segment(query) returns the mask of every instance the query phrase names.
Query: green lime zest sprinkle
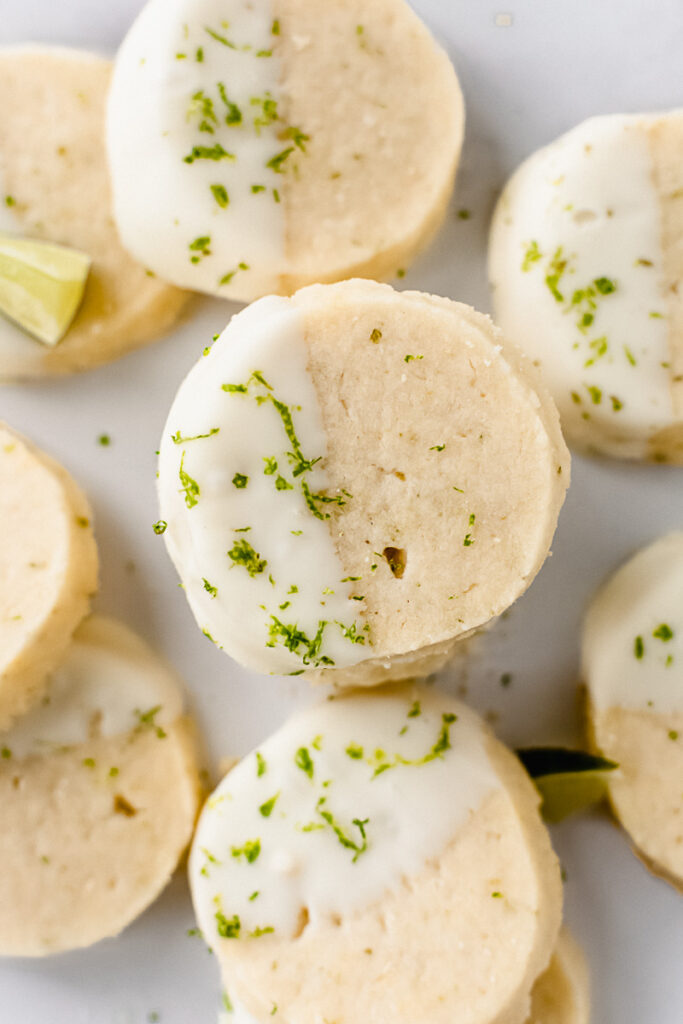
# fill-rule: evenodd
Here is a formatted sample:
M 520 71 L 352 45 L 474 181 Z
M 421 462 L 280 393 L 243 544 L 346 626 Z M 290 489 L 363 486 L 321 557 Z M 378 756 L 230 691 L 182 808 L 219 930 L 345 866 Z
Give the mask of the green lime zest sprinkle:
M 450 713 L 443 713 L 441 728 L 436 741 L 427 754 L 418 759 L 406 759 L 401 754 L 396 754 L 393 761 L 384 760 L 385 756 L 383 751 L 376 751 L 377 759 L 382 761 L 375 770 L 373 778 L 377 777 L 386 771 L 401 766 L 419 767 L 438 759 L 443 759 L 447 750 L 451 749 L 450 731 L 452 724 L 457 721 L 457 715 Z
M 202 580 L 205 591 L 211 595 L 212 599 L 216 597 L 218 593 L 218 588 L 210 584 L 210 583 L 207 579 L 203 577 Z
M 267 560 L 261 559 L 260 555 L 251 545 L 246 539 L 239 539 L 227 553 L 228 557 L 233 561 L 234 565 L 241 566 L 245 568 L 251 578 L 263 572 L 267 566 Z
M 235 103 L 229 100 L 225 86 L 222 82 L 219 82 L 217 88 L 221 99 L 225 107 L 227 112 L 224 119 L 226 124 L 230 126 L 241 124 L 243 119 L 241 110 Z
M 560 245 L 556 250 L 550 262 L 548 270 L 546 274 L 545 281 L 546 285 L 557 302 L 564 303 L 564 295 L 560 292 L 559 287 L 562 278 L 567 268 L 568 261 L 562 257 L 563 250 Z
M 207 34 L 216 41 L 229 48 L 234 50 L 238 49 L 237 45 L 230 40 L 225 36 L 208 27 L 205 26 L 204 29 Z
M 636 659 L 640 660 L 643 658 L 645 650 L 643 637 L 639 635 L 635 637 L 634 644 L 634 655 Z
M 253 124 L 257 134 L 260 134 L 260 128 L 268 126 L 279 119 L 277 102 L 268 91 L 263 97 L 253 97 L 250 101 L 251 105 L 260 108 L 260 112 L 253 120 Z
M 180 492 L 184 494 L 185 505 L 190 509 L 197 505 L 200 494 L 200 488 L 198 483 L 186 471 L 184 467 L 185 451 L 183 451 L 181 458 L 179 470 L 179 477 L 181 485 Z
M 284 166 L 283 166 L 291 154 L 295 152 L 295 146 L 291 146 L 277 154 L 267 161 L 265 166 L 270 169 L 279 174 L 284 174 Z
M 523 272 L 528 272 L 534 263 L 542 259 L 542 255 L 537 242 L 534 240 L 527 245 L 521 267 Z
M 250 269 L 250 266 L 244 262 L 240 262 L 236 268 L 228 272 L 221 277 L 218 282 L 219 286 L 227 285 L 231 283 L 234 278 L 239 271 L 246 271 Z
M 294 760 L 296 766 L 308 776 L 308 778 L 312 780 L 314 776 L 314 764 L 309 751 L 306 747 L 301 747 L 296 752 Z
M 324 630 L 329 623 L 324 620 L 319 621 L 316 634 L 312 639 L 295 624 L 286 624 L 272 614 L 266 647 L 274 647 L 281 642 L 286 649 L 300 657 L 304 666 L 312 665 L 316 667 L 333 665 L 335 663 L 329 657 L 320 654 Z
M 243 489 L 247 487 L 249 481 L 249 477 L 247 475 L 236 473 L 232 480 L 233 485 L 238 489 Z
M 257 777 L 261 777 L 266 773 L 267 769 L 267 764 L 262 754 L 257 750 L 256 755 L 257 767 Z
M 355 852 L 351 862 L 355 863 L 358 859 L 368 848 L 368 841 L 365 826 L 369 823 L 369 819 L 354 818 L 351 823 L 359 830 L 361 843 L 350 837 L 339 824 L 332 813 L 325 806 L 327 797 L 321 797 L 316 807 L 316 811 L 327 825 L 331 828 L 340 843 L 345 848 Z
M 227 208 L 230 202 L 228 193 L 225 187 L 219 184 L 211 184 L 210 189 L 214 198 L 219 206 L 222 208 Z
M 363 758 L 364 754 L 364 750 L 362 746 L 353 744 L 350 744 L 346 749 L 346 754 L 352 759 L 359 760 Z
M 220 430 L 220 428 L 212 428 L 206 433 L 183 437 L 179 431 L 178 431 L 170 436 L 174 444 L 178 445 L 195 440 L 208 438 L 217 434 Z
M 199 145 L 193 146 L 189 154 L 184 157 L 183 161 L 188 164 L 192 164 L 197 160 L 203 159 L 215 161 L 226 160 L 234 161 L 236 159 L 235 155 L 225 150 L 221 143 L 217 143 L 211 147 Z
M 241 922 L 239 916 L 235 915 L 229 920 L 220 909 L 215 912 L 215 917 L 217 924 L 217 932 L 219 937 L 229 939 L 238 938 L 241 930 Z
M 657 639 L 661 640 L 663 642 L 668 642 L 673 638 L 674 633 L 669 624 L 663 623 L 653 630 L 652 636 Z
M 238 859 L 242 857 L 250 864 L 254 863 L 259 857 L 261 850 L 261 844 L 258 838 L 253 840 L 247 840 L 242 847 L 231 847 L 231 853 L 234 859 Z
M 156 535 L 162 535 L 166 530 L 168 525 L 167 521 L 163 520 L 159 520 L 153 524 L 152 529 Z
M 211 256 L 211 251 L 210 247 L 211 241 L 211 236 L 198 236 L 193 242 L 189 243 L 188 247 L 191 252 L 195 254 L 191 258 L 192 263 L 199 263 L 202 257 Z
M 267 801 L 260 805 L 259 811 L 262 816 L 266 818 L 270 817 L 271 814 L 280 795 L 279 791 Z

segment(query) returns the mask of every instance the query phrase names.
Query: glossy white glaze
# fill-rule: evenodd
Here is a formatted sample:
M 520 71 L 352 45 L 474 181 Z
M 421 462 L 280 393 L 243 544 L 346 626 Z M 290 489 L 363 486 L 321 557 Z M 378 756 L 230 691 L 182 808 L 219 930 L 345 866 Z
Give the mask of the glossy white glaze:
M 118 54 L 110 94 L 107 132 L 115 217 L 123 243 L 135 258 L 165 279 L 179 286 L 230 296 L 232 281 L 239 275 L 241 296 L 275 291 L 284 251 L 284 219 L 280 197 L 284 169 L 267 165 L 287 148 L 299 153 L 282 115 L 279 86 L 283 70 L 274 48 L 277 40 L 271 3 L 245 0 L 151 0 L 132 26 Z
M 615 707 L 664 713 L 683 712 L 683 532 L 665 536 L 637 554 L 611 577 L 598 593 L 589 608 L 586 616 L 583 641 L 583 674 L 593 706 L 599 711 Z
M 370 638 L 361 618 L 362 602 L 353 599 L 353 582 L 346 579 L 327 524 L 329 500 L 351 501 L 348 495 L 328 493 L 324 462 L 326 443 L 316 392 L 308 368 L 301 314 L 289 299 L 270 297 L 258 301 L 235 317 L 207 354 L 201 358 L 182 384 L 169 415 L 160 446 L 159 489 L 161 518 L 169 524 L 164 537 L 199 625 L 220 646 L 248 667 L 267 673 L 292 673 L 317 665 L 349 666 L 371 656 Z M 322 627 L 321 642 L 314 653 L 304 641 L 293 651 L 286 648 L 285 627 L 296 627 L 312 642 Z M 284 422 L 289 414 L 300 447 L 298 459 Z M 313 500 L 324 491 L 328 501 Z M 315 464 L 299 473 L 305 462 Z
M 498 203 L 491 234 L 489 265 L 497 319 L 506 334 L 539 363 L 571 438 L 572 430 L 586 436 L 590 430 L 622 437 L 635 455 L 645 452 L 647 438 L 673 420 L 669 363 L 670 353 L 666 303 L 664 293 L 660 203 L 653 176 L 652 158 L 642 116 L 611 115 L 589 119 L 528 159 L 514 174 Z
M 141 639 L 120 622 L 93 615 L 78 628 L 64 661 L 52 677 L 48 693 L 41 703 L 19 719 L 0 739 L 3 756 L 14 761 L 25 757 L 49 754 L 61 749 L 82 744 L 91 739 L 125 734 L 139 728 L 162 729 L 176 720 L 182 713 L 182 699 L 178 683 L 171 671 Z
M 208 944 L 215 944 L 220 933 L 237 938 L 295 937 L 303 926 L 315 928 L 336 916 L 343 917 L 377 902 L 403 878 L 418 875 L 429 859 L 438 857 L 487 796 L 502 786 L 487 756 L 482 720 L 457 701 L 432 689 L 417 686 L 332 699 L 299 713 L 229 773 L 206 804 L 199 823 L 190 859 L 190 880 L 198 922 Z

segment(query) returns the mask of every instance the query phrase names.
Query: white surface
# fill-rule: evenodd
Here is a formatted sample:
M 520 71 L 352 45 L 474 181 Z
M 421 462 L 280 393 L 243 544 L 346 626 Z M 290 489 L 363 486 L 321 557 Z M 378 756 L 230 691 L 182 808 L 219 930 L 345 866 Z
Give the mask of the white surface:
M 539 0 L 414 0 L 456 61 L 469 107 L 463 165 L 447 229 L 401 285 L 429 289 L 489 308 L 485 271 L 485 240 L 490 212 L 504 180 L 524 156 L 591 114 L 680 106 L 683 17 L 680 0 L 565 0 L 562 4 Z M 246 751 L 276 726 L 295 703 L 311 698 L 307 685 L 250 676 L 213 647 L 197 630 L 160 539 L 150 529 L 157 516 L 154 492 L 155 450 L 176 387 L 200 351 L 236 307 L 207 301 L 177 336 L 94 373 L 56 384 L 0 390 L 0 415 L 61 459 L 87 490 L 95 506 L 103 585 L 97 608 L 125 618 L 173 661 L 187 681 L 213 757 Z M 489 637 L 476 642 L 469 661 L 449 670 L 451 689 L 467 680 L 472 703 L 496 711 L 500 736 L 516 744 L 569 739 L 576 724 L 575 698 L 581 610 L 601 579 L 636 549 L 683 521 L 683 470 L 574 459 L 574 480 L 561 519 L 553 556 L 529 592 Z M 217 972 L 200 939 L 185 936 L 193 923 L 186 884 L 180 876 L 158 902 L 118 940 L 42 963 L 6 962 L 0 965 L 0 1024 L 144 1024 L 157 1014 L 161 1024 L 215 1024 L 219 989 Z M 588 952 L 594 987 L 594 1024 L 680 1024 L 683 1019 L 683 902 L 671 888 L 651 877 L 633 856 L 623 835 L 604 819 L 589 817 L 567 822 L 553 832 L 567 875 L 567 919 Z M 4 0 L 0 41 L 13 42 L 27 39 L 114 48 L 138 6 L 138 0 Z M 114 439 L 108 449 L 96 445 L 102 431 Z M 495 25 L 499 14 L 512 14 L 509 27 Z M 510 687 L 499 686 L 502 672 L 513 673 Z M 470 220 L 459 220 L 455 210 L 472 210 Z

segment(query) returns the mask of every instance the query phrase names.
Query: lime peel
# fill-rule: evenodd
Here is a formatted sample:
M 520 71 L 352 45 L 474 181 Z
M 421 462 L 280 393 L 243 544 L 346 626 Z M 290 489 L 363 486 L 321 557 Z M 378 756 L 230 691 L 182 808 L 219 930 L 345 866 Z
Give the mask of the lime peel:
M 92 260 L 88 255 L 80 251 L 40 240 L 22 238 L 0 232 L 0 312 L 13 321 L 26 332 L 44 344 L 54 346 L 64 337 L 75 316 L 82 301 Z
M 618 768 L 618 764 L 605 758 L 582 751 L 550 747 L 518 749 L 517 755 L 534 782 L 542 797 L 541 813 L 548 823 L 556 823 L 567 817 L 603 800 L 607 792 L 610 773 Z

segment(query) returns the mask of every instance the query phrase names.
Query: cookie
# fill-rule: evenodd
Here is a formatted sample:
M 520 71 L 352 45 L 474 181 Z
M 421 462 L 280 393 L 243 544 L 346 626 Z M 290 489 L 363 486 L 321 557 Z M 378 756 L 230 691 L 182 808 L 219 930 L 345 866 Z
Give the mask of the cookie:
M 0 424 L 0 520 L 3 524 L 0 552 L 0 728 L 6 728 L 14 718 L 24 712 L 44 694 L 49 675 L 63 657 L 75 629 L 88 612 L 91 598 L 97 587 L 98 559 L 92 527 L 92 515 L 87 499 L 66 470 L 5 425 Z
M 160 447 L 159 484 L 162 530 L 198 624 L 210 638 L 245 666 L 262 672 L 322 675 L 337 683 L 370 684 L 427 673 L 447 660 L 455 642 L 500 614 L 528 587 L 547 555 L 569 478 L 568 458 L 552 402 L 488 318 L 459 303 L 364 281 L 306 288 L 291 298 L 266 297 L 239 314 L 186 377 L 171 408 Z
M 0 126 L 0 229 L 17 235 L 61 244 L 86 252 L 93 261 L 81 308 L 64 338 L 55 347 L 42 344 L 8 320 L 0 318 L 0 381 L 65 374 L 88 369 L 112 360 L 168 332 L 176 322 L 189 296 L 157 280 L 149 269 L 132 260 L 120 244 L 112 216 L 104 133 L 105 104 L 111 75 L 111 61 L 75 50 L 40 46 L 0 50 L 0 103 L 4 112 Z
M 584 624 L 582 670 L 588 697 L 589 728 L 595 747 L 620 766 L 608 777 L 608 794 L 615 813 L 641 856 L 656 871 L 680 887 L 683 883 L 683 703 L 680 692 L 683 675 L 683 532 L 667 535 L 634 556 L 607 581 L 589 607 Z
M 251 300 L 269 293 L 289 294 L 306 284 L 356 277 L 391 278 L 429 242 L 445 215 L 462 144 L 465 111 L 459 85 L 449 59 L 404 0 L 328 0 L 323 18 L 316 0 L 221 0 L 150 0 L 129 32 L 117 58 L 109 106 L 108 133 L 116 221 L 125 247 L 137 259 L 173 284 L 232 299 Z
M 538 812 L 538 794 L 516 758 L 491 736 L 481 720 L 465 706 L 432 689 L 414 686 L 384 691 L 359 691 L 302 711 L 232 770 L 208 801 L 201 815 L 190 858 L 190 881 L 199 925 L 221 967 L 229 1000 L 259 1022 L 275 1014 L 305 1024 L 327 1019 L 342 1024 L 358 1020 L 414 1022 L 416 1004 L 423 1018 L 437 1024 L 467 1019 L 472 1024 L 521 1024 L 529 1015 L 531 986 L 548 963 L 560 924 L 561 892 L 558 863 Z
M 533 988 L 531 1013 L 526 1024 L 590 1024 L 590 994 L 588 970 L 582 951 L 567 930 L 563 929 L 549 967 L 537 981 Z
M 114 620 L 94 616 L 82 623 L 60 667 L 53 674 L 48 697 L 0 736 L 0 797 L 3 809 L 3 827 L 0 833 L 0 955 L 35 957 L 80 948 L 119 933 L 155 899 L 169 880 L 191 836 L 199 799 L 198 774 L 191 729 L 182 712 L 182 697 L 174 674 L 132 631 Z
M 587 452 L 625 458 L 683 464 L 683 170 L 683 109 L 648 115 L 610 115 L 591 118 L 528 158 L 510 179 L 497 206 L 491 229 L 489 267 L 496 317 L 504 332 L 537 362 L 560 411 L 564 431 L 570 445 Z

